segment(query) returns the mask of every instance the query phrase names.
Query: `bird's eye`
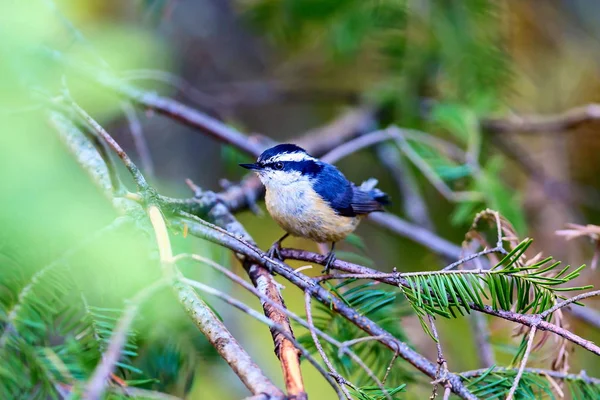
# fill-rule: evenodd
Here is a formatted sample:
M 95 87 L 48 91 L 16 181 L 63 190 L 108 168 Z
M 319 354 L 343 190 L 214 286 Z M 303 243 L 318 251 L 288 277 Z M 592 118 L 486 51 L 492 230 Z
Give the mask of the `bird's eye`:
M 278 170 L 282 170 L 284 166 L 282 162 L 278 162 L 274 164 L 274 169 Z

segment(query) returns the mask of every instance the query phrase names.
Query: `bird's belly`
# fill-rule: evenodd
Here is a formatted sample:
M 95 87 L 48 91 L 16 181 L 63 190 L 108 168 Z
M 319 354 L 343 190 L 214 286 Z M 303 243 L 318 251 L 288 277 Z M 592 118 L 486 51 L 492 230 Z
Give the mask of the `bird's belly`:
M 287 232 L 293 235 L 310 239 L 317 242 L 336 242 L 343 239 L 355 230 L 360 221 L 360 217 L 347 217 L 338 215 L 322 198 L 311 189 L 301 189 L 275 191 L 267 189 L 265 200 L 267 209 L 274 220 Z

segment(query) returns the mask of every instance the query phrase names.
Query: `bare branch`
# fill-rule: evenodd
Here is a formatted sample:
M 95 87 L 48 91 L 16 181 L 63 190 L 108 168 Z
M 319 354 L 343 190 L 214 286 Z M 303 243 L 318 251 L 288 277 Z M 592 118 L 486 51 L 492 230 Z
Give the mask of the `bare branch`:
M 562 308 L 574 302 L 588 298 L 600 295 L 600 289 L 595 291 L 587 292 L 570 298 L 559 303 L 547 310 L 540 314 L 540 318 L 545 318 L 549 315 Z
M 436 377 L 436 366 L 404 343 L 393 337 L 368 318 L 364 317 L 322 288 L 314 281 L 302 274 L 297 273 L 287 265 L 279 261 L 268 258 L 264 252 L 245 243 L 238 238 L 225 237 L 220 233 L 204 225 L 197 224 L 192 221 L 184 221 L 189 227 L 189 233 L 229 248 L 265 265 L 273 271 L 282 276 L 296 286 L 305 291 L 309 291 L 311 296 L 334 310 L 354 324 L 372 336 L 386 336 L 379 341 L 399 354 L 417 368 L 432 378 Z M 453 392 L 466 399 L 476 399 L 464 386 L 456 375 L 449 374 L 448 378 L 452 385 Z M 173 221 L 173 224 L 182 228 L 183 222 Z
M 275 398 L 283 398 L 283 393 L 269 380 L 214 313 L 202 300 L 189 285 L 180 279 L 180 274 L 176 267 L 165 222 L 161 212 L 156 205 L 149 205 L 147 212 L 155 231 L 165 278 L 174 282 L 173 287 L 180 301 L 194 322 L 217 351 L 225 360 L 246 386 L 253 394 L 266 393 Z
M 289 396 L 296 396 L 299 400 L 306 397 L 300 366 L 300 362 L 297 350 L 289 340 L 277 330 L 271 330 L 275 348 L 275 353 L 280 360 L 286 386 Z M 215 194 L 211 192 L 203 192 L 201 196 L 194 198 L 196 202 L 202 204 L 200 208 L 204 210 L 204 214 L 227 234 L 242 238 L 245 243 L 255 246 L 253 239 L 223 204 L 219 202 Z M 269 271 L 259 264 L 253 262 L 235 253 L 237 257 L 255 286 L 268 298 L 285 309 L 285 306 L 278 285 Z M 264 314 L 273 321 L 287 329 L 287 335 L 293 337 L 293 332 L 288 317 L 269 303 L 262 301 Z M 203 207 L 207 204 L 211 205 L 207 207 Z
M 328 368 L 332 376 L 340 386 L 340 388 L 348 400 L 351 400 L 351 396 L 345 385 L 353 386 L 343 377 L 342 377 L 332 364 L 324 350 L 317 335 L 314 324 L 312 314 L 310 293 L 305 292 L 305 310 L 307 318 L 307 321 L 310 333 L 316 348 L 321 357 Z
M 266 303 L 295 321 L 299 324 L 321 337 L 329 343 L 339 348 L 340 353 L 348 355 L 355 362 L 384 390 L 383 383 L 380 383 L 374 374 L 354 352 L 349 349 L 348 342 L 342 343 L 310 324 L 302 319 L 297 315 L 291 312 L 284 306 L 277 303 L 227 269 L 211 260 L 196 254 L 181 254 L 174 258 L 177 260 L 181 258 L 189 257 L 210 266 L 226 276 L 230 279 L 244 288 L 260 299 L 262 303 Z M 370 336 L 359 341 L 370 340 L 375 340 L 382 339 L 385 337 L 372 337 Z M 351 388 L 353 386 L 348 382 Z
M 437 352 L 437 358 L 438 368 L 436 378 L 432 383 L 433 387 L 432 394 L 429 400 L 434 400 L 437 396 L 437 384 L 443 384 L 445 388 L 444 398 L 450 394 L 451 387 L 449 382 L 447 381 L 446 377 L 448 373 L 448 369 L 447 362 L 444 357 L 439 336 L 434 322 L 434 318 L 428 314 L 428 319 L 431 327 L 431 331 L 436 346 Z
M 77 114 L 87 122 L 94 130 L 110 147 L 118 156 L 129 171 L 140 190 L 148 190 L 149 186 L 145 178 L 126 153 L 116 141 L 112 137 L 108 132 L 74 101 L 69 98 L 71 105 Z
M 272 330 L 276 330 L 286 337 L 302 354 L 321 374 L 325 378 L 338 394 L 339 399 L 343 399 L 343 396 L 336 384 L 327 373 L 301 344 L 287 332 L 286 328 L 274 322 L 270 319 L 259 313 L 242 302 L 230 296 L 223 292 L 202 283 L 185 278 L 183 278 L 183 282 L 192 286 L 195 288 L 219 298 L 229 304 L 270 327 Z
M 519 385 L 520 380 L 523 374 L 527 362 L 532 349 L 534 339 L 537 328 L 535 325 L 531 327 L 525 351 L 521 362 L 520 367 L 509 392 L 507 396 L 507 400 L 512 400 L 516 392 Z
M 141 123 L 135 109 L 134 108 L 129 101 L 123 101 L 121 105 L 129 126 L 129 130 L 132 137 L 137 152 L 140 158 L 140 163 L 145 174 L 151 177 L 154 176 L 154 166 L 151 154 L 145 137 L 142 128 Z
M 555 115 L 542 116 L 534 115 L 522 116 L 514 115 L 504 118 L 491 118 L 481 121 L 483 128 L 493 133 L 507 133 L 511 132 L 532 133 L 546 133 L 563 131 L 574 128 L 586 122 L 597 121 L 600 117 L 600 104 L 589 104 L 583 106 L 577 107 Z
M 539 315 L 521 314 L 503 310 L 496 310 L 489 306 L 485 305 L 482 307 L 471 302 L 468 306 L 472 309 L 481 312 L 498 317 L 530 327 L 535 326 L 540 330 L 552 332 L 578 345 L 595 354 L 600 355 L 600 348 L 591 341 L 584 339 L 568 330 L 546 321 L 542 321 Z M 403 278 L 402 274 L 383 274 L 373 269 L 356 264 L 339 260 L 336 260 L 330 267 L 353 274 L 352 276 L 356 277 L 362 274 L 369 278 L 395 286 L 401 285 L 407 288 L 411 288 L 411 285 Z M 319 254 L 299 250 L 283 248 L 280 252 L 282 256 L 287 259 L 293 259 L 317 263 L 324 266 L 325 261 L 325 257 Z M 437 273 L 445 273 L 449 272 L 462 273 L 473 273 L 473 271 L 440 271 Z M 419 272 L 409 274 L 414 275 Z M 482 273 L 487 270 L 481 270 Z

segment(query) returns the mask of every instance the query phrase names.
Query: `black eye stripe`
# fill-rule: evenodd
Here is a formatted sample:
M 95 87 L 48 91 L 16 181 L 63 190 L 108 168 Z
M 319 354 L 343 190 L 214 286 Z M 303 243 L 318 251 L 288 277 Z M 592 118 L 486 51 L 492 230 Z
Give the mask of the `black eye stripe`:
M 302 161 L 280 161 L 276 162 L 260 163 L 263 168 L 269 169 L 277 171 L 281 170 L 291 172 L 296 171 L 300 172 L 304 175 L 311 176 L 315 176 L 321 171 L 323 167 L 318 161 L 308 160 Z M 281 168 L 278 168 L 278 164 L 281 164 Z

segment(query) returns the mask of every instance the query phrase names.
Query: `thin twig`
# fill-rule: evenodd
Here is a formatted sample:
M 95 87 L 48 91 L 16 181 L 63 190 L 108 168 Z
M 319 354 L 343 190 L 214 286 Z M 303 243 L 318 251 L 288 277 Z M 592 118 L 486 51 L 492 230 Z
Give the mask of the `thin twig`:
M 352 385 L 343 377 L 339 373 L 335 368 L 329 359 L 322 346 L 316 332 L 312 316 L 311 301 L 311 297 L 309 292 L 305 292 L 305 309 L 307 321 L 309 328 L 310 333 L 316 348 L 321 357 L 328 368 L 333 378 L 336 380 L 347 399 L 350 400 L 351 396 L 345 385 Z
M 404 215 L 413 223 L 433 231 L 435 227 L 430 217 L 425 200 L 422 195 L 417 179 L 409 166 L 403 158 L 399 150 L 395 144 L 383 143 L 376 146 L 377 155 L 382 164 L 390 173 L 395 181 L 402 198 L 401 202 Z
M 392 358 L 389 363 L 384 376 L 382 380 L 382 383 L 385 384 L 390 373 L 396 360 L 399 356 L 398 352 L 395 352 Z
M 143 132 L 141 123 L 135 109 L 128 100 L 120 103 L 122 109 L 128 122 L 130 134 L 131 134 L 137 153 L 140 158 L 140 163 L 145 174 L 149 176 L 150 178 L 154 176 L 154 165 L 147 141 Z
M 429 230 L 414 224 L 410 223 L 403 219 L 395 215 L 388 213 L 372 213 L 366 219 L 403 237 L 406 237 L 422 245 L 437 254 L 456 259 L 461 258 L 461 248 L 448 240 L 442 238 Z
M 297 274 L 292 268 L 277 260 L 271 260 L 259 249 L 242 244 L 239 240 L 231 240 L 203 225 L 197 224 L 192 221 L 185 221 L 189 228 L 189 233 L 227 247 L 265 265 L 272 270 L 303 290 L 309 290 L 313 297 L 327 306 L 335 310 L 342 316 L 372 336 L 387 336 L 381 342 L 394 351 L 398 351 L 401 356 L 430 377 L 435 379 L 436 371 L 436 366 L 402 342 L 392 336 L 368 318 L 364 317 L 322 288 L 309 278 L 301 274 Z M 476 399 L 464 386 L 455 374 L 449 374 L 448 378 L 452 385 L 453 392 L 466 399 Z M 183 227 L 183 222 L 172 221 L 174 226 Z
M 476 253 L 472 254 L 461 259 L 449 265 L 442 269 L 442 271 L 448 271 L 452 270 L 457 267 L 470 261 L 481 257 L 489 254 L 496 253 L 505 254 L 506 250 L 502 247 L 496 247 L 489 249 L 485 249 Z M 472 270 L 468 270 L 467 272 L 472 272 Z
M 149 185 L 144 177 L 126 153 L 121 147 L 103 127 L 97 122 L 73 100 L 69 98 L 71 105 L 77 114 L 85 120 L 95 131 L 110 147 L 122 161 L 125 166 L 129 171 L 138 187 L 141 191 L 149 189 Z
M 394 139 L 402 151 L 425 176 L 436 189 L 450 201 L 476 200 L 481 198 L 480 194 L 476 192 L 454 192 L 431 168 L 413 149 L 406 140 L 406 130 L 393 126 L 384 130 L 372 132 L 345 143 L 332 150 L 321 158 L 324 162 L 335 163 L 340 159 L 349 155 L 365 147 L 372 146 L 388 139 Z M 415 136 L 413 131 L 409 131 Z
M 432 391 L 432 395 L 430 397 L 431 400 L 435 399 L 437 396 L 437 384 L 443 384 L 445 388 L 445 392 L 448 391 L 448 395 L 451 387 L 449 383 L 446 378 L 448 371 L 447 362 L 444 357 L 437 329 L 432 316 L 428 314 L 428 319 L 430 324 L 431 330 L 437 350 L 437 357 L 438 369 L 437 373 L 436 378 L 432 383 L 433 387 Z
M 549 315 L 558 310 L 569 305 L 574 302 L 588 298 L 600 295 L 600 289 L 595 291 L 587 292 L 570 298 L 559 303 L 555 305 L 549 309 L 539 314 L 541 318 L 545 318 Z
M 356 344 L 361 343 L 368 341 L 379 341 L 385 338 L 385 336 L 365 336 L 367 337 L 362 337 L 342 342 L 339 350 L 339 354 L 342 355 L 346 352 L 347 352 L 350 347 Z
M 287 332 L 286 328 L 276 323 L 245 304 L 221 291 L 202 283 L 185 278 L 181 281 L 197 289 L 214 296 L 226 302 L 232 306 L 239 309 L 245 313 L 284 335 L 297 349 L 301 351 L 302 355 L 315 367 L 328 382 L 336 392 L 339 398 L 343 399 L 343 394 L 336 383 L 311 355 L 300 343 Z
M 342 343 L 314 326 L 310 327 L 309 323 L 290 311 L 282 305 L 278 304 L 255 288 L 227 269 L 215 262 L 209 259 L 196 254 L 181 254 L 174 258 L 176 261 L 182 258 L 191 258 L 210 266 L 223 274 L 227 277 L 247 290 L 260 299 L 264 303 L 268 304 L 306 328 L 313 331 L 325 340 L 340 349 L 344 348 L 341 354 L 346 354 L 354 361 L 379 385 L 383 388 L 383 384 L 378 381 L 374 374 L 355 353 Z
M 348 141 L 337 146 L 321 157 L 321 160 L 333 164 L 346 157 L 363 149 L 390 140 L 398 138 L 388 129 L 373 131 Z M 467 155 L 464 151 L 454 144 L 422 131 L 403 128 L 402 131 L 404 136 L 408 139 L 428 144 L 430 146 L 440 150 L 452 157 L 465 161 Z
M 494 133 L 507 133 L 511 132 L 530 133 L 546 133 L 563 131 L 574 128 L 583 123 L 598 120 L 600 119 L 600 104 L 591 103 L 586 105 L 573 108 L 558 114 L 542 116 L 534 115 L 528 115 L 524 116 L 514 115 L 502 118 L 491 118 L 482 120 L 482 126 L 487 130 Z
M 432 168 L 408 143 L 403 133 L 403 129 L 396 127 L 390 127 L 387 130 L 391 136 L 395 138 L 399 147 L 407 157 L 423 174 L 434 187 L 448 200 L 454 202 L 482 200 L 482 195 L 478 192 L 467 192 L 469 191 L 457 192 L 453 191 Z
M 476 311 L 480 312 L 521 324 L 529 327 L 536 325 L 538 330 L 540 330 L 552 332 L 578 345 L 595 354 L 600 355 L 600 348 L 591 341 L 584 339 L 572 332 L 568 330 L 546 321 L 542 321 L 539 315 L 519 314 L 511 311 L 501 310 L 497 310 L 488 305 L 480 306 L 474 303 L 469 303 L 468 307 Z M 364 274 L 367 276 L 373 276 L 375 280 L 394 286 L 403 285 L 401 286 L 411 289 L 410 283 L 397 273 L 384 276 L 379 272 L 373 269 L 356 264 L 340 260 L 336 260 L 331 266 L 332 268 L 358 275 Z M 319 254 L 299 250 L 283 248 L 280 252 L 283 258 L 306 261 L 324 265 L 325 261 L 325 257 Z M 459 271 L 449 271 L 447 272 L 464 273 Z M 482 272 L 488 270 L 479 270 Z M 438 274 L 443 272 L 439 270 Z M 466 273 L 471 271 L 463 271 Z M 414 275 L 418 273 L 410 273 Z
M 506 400 L 512 400 L 518 388 L 520 380 L 523 374 L 527 362 L 532 349 L 534 339 L 537 328 L 537 326 L 533 325 L 530 330 L 526 348 L 517 374 L 515 378 L 512 386 L 507 396 Z
M 180 274 L 176 267 L 164 218 L 157 206 L 151 204 L 148 208 L 147 212 L 156 234 L 157 243 L 163 268 L 163 273 L 169 281 L 175 280 L 173 287 L 185 309 L 198 327 L 217 351 L 225 360 L 246 386 L 253 394 L 266 393 L 275 398 L 283 398 L 283 393 L 271 382 L 227 329 L 221 321 L 208 306 L 194 291 L 191 287 L 179 278 Z
M 159 289 L 165 286 L 166 282 L 162 280 L 154 283 L 136 294 L 129 302 L 117 324 L 111 336 L 107 350 L 103 354 L 101 361 L 96 367 L 86 387 L 84 398 L 90 400 L 96 400 L 101 398 L 104 392 L 110 375 L 114 370 L 123 350 L 130 327 L 142 302 Z

